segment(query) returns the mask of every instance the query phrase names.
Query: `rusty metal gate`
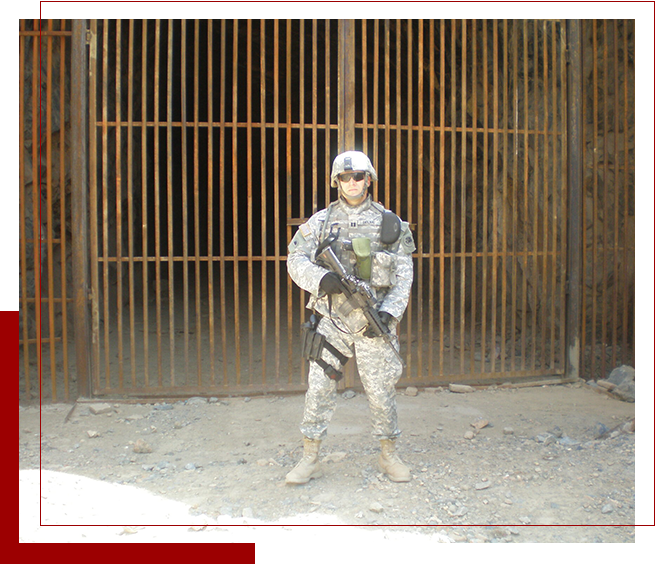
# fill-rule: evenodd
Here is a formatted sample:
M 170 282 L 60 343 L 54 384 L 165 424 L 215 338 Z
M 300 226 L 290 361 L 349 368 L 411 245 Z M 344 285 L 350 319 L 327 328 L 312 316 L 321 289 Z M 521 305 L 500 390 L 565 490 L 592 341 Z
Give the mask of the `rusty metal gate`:
M 38 190 L 21 192 L 21 281 L 29 281 L 28 262 L 40 266 L 29 250 L 40 237 L 46 265 L 62 254 L 62 290 L 51 289 L 38 300 L 22 289 L 21 318 L 68 304 L 61 340 L 49 320 L 53 366 L 49 386 L 53 400 L 62 387 L 69 397 L 68 363 L 81 395 L 171 396 L 303 391 L 307 367 L 300 362 L 297 346 L 307 298 L 287 277 L 286 246 L 299 224 L 334 198 L 327 181 L 332 158 L 341 149 L 360 148 L 371 156 L 379 176 L 373 196 L 411 223 L 417 244 L 413 296 L 399 332 L 407 369 L 401 384 L 437 385 L 457 381 L 492 383 L 583 375 L 597 377 L 617 364 L 633 361 L 633 194 L 634 190 L 633 23 L 544 21 L 270 20 L 260 21 L 94 20 L 72 22 L 72 34 L 53 28 L 45 48 L 46 60 L 57 40 L 72 57 L 72 107 L 47 102 L 44 124 L 59 110 L 74 135 L 88 135 L 88 168 L 84 149 L 53 158 L 58 143 L 70 142 L 64 128 L 45 143 L 45 170 L 53 170 L 55 158 L 73 179 L 73 197 L 52 193 L 60 172 L 45 177 L 41 192 L 48 218 L 40 236 L 23 213 L 37 210 Z M 34 349 L 41 365 L 40 336 L 21 328 L 21 351 L 28 389 Z M 65 354 L 65 384 L 61 386 L 61 345 L 69 341 L 71 316 L 76 320 L 75 342 Z M 46 81 L 56 67 L 51 61 L 41 79 L 44 92 L 68 92 Z M 71 226 L 60 237 L 54 232 L 57 213 Z M 352 365 L 342 386 L 360 385 Z M 21 61 L 38 61 L 37 51 L 25 49 Z M 88 81 L 88 114 L 81 111 Z M 22 116 L 22 131 L 37 132 Z M 72 268 L 65 267 L 72 247 Z M 22 42 L 34 32 L 21 31 Z

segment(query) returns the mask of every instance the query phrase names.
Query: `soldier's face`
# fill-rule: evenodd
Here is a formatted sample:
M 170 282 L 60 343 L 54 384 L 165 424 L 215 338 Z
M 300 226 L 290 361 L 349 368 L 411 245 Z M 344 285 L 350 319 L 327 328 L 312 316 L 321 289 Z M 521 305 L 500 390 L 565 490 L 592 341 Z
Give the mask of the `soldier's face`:
M 362 171 L 352 171 L 354 172 L 344 173 L 338 176 L 339 180 L 341 193 L 350 205 L 357 205 L 365 200 L 370 182 L 368 175 Z

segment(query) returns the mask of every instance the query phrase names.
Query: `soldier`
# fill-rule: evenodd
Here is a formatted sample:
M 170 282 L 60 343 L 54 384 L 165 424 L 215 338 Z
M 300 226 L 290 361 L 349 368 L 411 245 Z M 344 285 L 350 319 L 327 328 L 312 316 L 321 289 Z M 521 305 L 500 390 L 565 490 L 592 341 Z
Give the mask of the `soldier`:
M 334 158 L 331 174 L 331 186 L 338 189 L 339 198 L 327 208 L 316 213 L 300 227 L 290 243 L 287 263 L 290 276 L 296 284 L 311 295 L 307 306 L 313 313 L 309 330 L 311 344 L 305 347 L 304 357 L 309 360 L 308 389 L 306 394 L 304 414 L 300 428 L 304 438 L 304 456 L 286 478 L 287 484 L 302 484 L 322 475 L 318 457 L 320 445 L 335 409 L 337 379 L 341 378 L 341 366 L 355 354 L 359 374 L 369 402 L 374 436 L 381 441 L 381 453 L 378 460 L 380 468 L 394 482 L 408 482 L 411 473 L 395 452 L 395 440 L 400 434 L 397 422 L 395 386 L 401 376 L 403 368 L 397 351 L 399 347 L 395 329 L 406 309 L 413 279 L 412 253 L 416 248 L 408 225 L 371 198 L 367 191 L 377 176 L 369 158 L 362 152 L 348 151 Z M 366 283 L 375 297 L 375 308 L 382 323 L 393 337 L 387 341 L 375 334 L 360 308 L 353 308 L 347 299 L 340 276 L 319 264 L 315 255 L 329 243 L 347 273 Z

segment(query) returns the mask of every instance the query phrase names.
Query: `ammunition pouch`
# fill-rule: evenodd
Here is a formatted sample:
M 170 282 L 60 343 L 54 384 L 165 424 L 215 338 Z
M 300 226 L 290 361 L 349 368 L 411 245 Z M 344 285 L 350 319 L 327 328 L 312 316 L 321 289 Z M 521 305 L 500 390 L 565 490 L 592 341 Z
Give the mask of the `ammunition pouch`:
M 356 257 L 357 273 L 358 277 L 363 280 L 369 280 L 371 277 L 372 264 L 371 266 L 371 240 L 365 237 L 360 237 L 352 239 L 352 246 Z
M 339 360 L 342 366 L 348 361 L 348 357 L 339 352 L 333 345 L 329 343 L 325 337 L 316 331 L 319 321 L 318 315 L 312 314 L 309 321 L 301 325 L 301 355 L 306 360 L 316 362 L 324 371 L 329 378 L 336 381 L 341 380 L 343 376 L 342 372 L 337 370 L 321 358 L 323 350 L 325 349 Z

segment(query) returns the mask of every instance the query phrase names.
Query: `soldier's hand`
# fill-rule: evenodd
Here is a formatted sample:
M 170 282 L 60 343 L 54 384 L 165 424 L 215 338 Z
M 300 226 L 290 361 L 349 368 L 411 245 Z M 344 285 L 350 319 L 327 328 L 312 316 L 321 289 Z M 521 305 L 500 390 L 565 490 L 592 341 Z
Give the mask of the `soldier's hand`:
M 338 294 L 343 292 L 341 281 L 338 275 L 333 272 L 327 272 L 323 277 L 320 282 L 320 289 L 324 291 L 327 294 Z
M 378 315 L 382 324 L 385 328 L 386 332 L 389 332 L 389 323 L 393 316 L 387 312 L 383 311 L 379 311 Z M 366 337 L 373 338 L 377 336 L 371 326 L 368 326 L 366 330 L 364 331 L 363 335 Z

